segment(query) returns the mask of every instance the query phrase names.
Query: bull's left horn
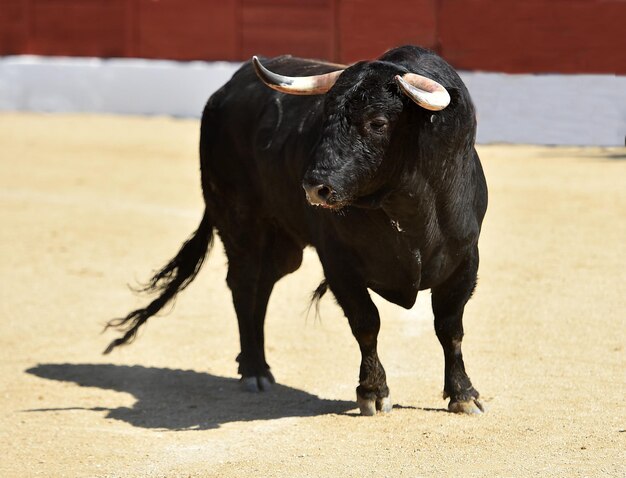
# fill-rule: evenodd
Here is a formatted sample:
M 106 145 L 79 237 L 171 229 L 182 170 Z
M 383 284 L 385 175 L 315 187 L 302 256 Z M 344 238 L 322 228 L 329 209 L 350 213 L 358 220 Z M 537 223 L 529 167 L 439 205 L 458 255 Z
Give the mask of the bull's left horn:
M 291 77 L 282 75 L 272 72 L 263 66 L 257 57 L 253 55 L 252 63 L 259 78 L 269 87 L 280 92 L 295 95 L 313 95 L 326 93 L 334 84 L 344 70 L 340 70 L 320 75 L 297 77 Z
M 407 73 L 402 76 L 396 74 L 395 80 L 402 91 L 418 105 L 428 110 L 434 111 L 438 111 L 442 110 L 448 106 L 450 102 L 450 96 L 448 92 L 442 85 L 435 81 L 426 77 L 412 73 Z

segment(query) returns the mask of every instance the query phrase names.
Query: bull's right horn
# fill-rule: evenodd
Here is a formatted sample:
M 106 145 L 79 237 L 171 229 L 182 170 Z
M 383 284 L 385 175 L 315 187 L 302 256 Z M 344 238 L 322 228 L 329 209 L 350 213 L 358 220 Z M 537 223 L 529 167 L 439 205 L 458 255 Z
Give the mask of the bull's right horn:
M 428 110 L 435 111 L 442 110 L 448 106 L 451 100 L 448 91 L 442 85 L 435 81 L 424 76 L 412 73 L 407 73 L 401 76 L 396 74 L 395 79 L 402 92 L 414 101 L 418 105 Z
M 343 69 L 329 73 L 311 76 L 295 77 L 284 76 L 270 71 L 262 65 L 257 56 L 252 56 L 252 63 L 259 78 L 269 87 L 277 91 L 294 95 L 313 95 L 326 93 L 334 84 L 343 71 Z

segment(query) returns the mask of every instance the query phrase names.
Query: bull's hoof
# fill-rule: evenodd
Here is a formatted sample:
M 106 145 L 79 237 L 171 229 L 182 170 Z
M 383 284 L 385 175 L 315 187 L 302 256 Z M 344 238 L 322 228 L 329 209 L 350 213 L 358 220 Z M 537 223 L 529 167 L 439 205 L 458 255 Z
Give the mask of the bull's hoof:
M 448 406 L 448 410 L 453 413 L 465 414 L 472 415 L 480 415 L 485 411 L 483 406 L 478 399 L 474 398 L 464 401 L 453 401 L 451 400 Z
M 357 402 L 362 416 L 375 416 L 377 411 L 383 413 L 388 413 L 392 411 L 392 403 L 389 397 L 377 398 L 373 399 L 363 398 L 357 394 Z
M 240 385 L 242 389 L 247 392 L 255 393 L 270 390 L 272 386 L 275 382 L 275 380 L 271 372 L 267 371 L 265 375 L 244 377 L 240 378 Z

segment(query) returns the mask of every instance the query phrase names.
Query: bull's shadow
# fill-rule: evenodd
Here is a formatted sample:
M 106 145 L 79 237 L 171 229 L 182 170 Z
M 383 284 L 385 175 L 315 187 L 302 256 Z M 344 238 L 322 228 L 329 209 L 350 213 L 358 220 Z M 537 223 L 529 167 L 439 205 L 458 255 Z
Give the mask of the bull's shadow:
M 306 392 L 277 384 L 268 392 L 254 394 L 240 391 L 238 380 L 194 371 L 107 364 L 41 364 L 25 371 L 33 375 L 48 379 L 75 383 L 82 386 L 113 390 L 132 394 L 137 400 L 132 408 L 124 407 L 112 408 L 94 407 L 87 410 L 108 411 L 106 418 L 121 420 L 138 427 L 177 430 L 192 430 L 218 428 L 221 424 L 236 421 L 265 420 L 296 416 L 301 417 L 333 413 L 342 413 L 355 408 L 354 402 L 322 399 Z M 79 409 L 80 407 L 46 408 L 26 411 L 38 412 Z

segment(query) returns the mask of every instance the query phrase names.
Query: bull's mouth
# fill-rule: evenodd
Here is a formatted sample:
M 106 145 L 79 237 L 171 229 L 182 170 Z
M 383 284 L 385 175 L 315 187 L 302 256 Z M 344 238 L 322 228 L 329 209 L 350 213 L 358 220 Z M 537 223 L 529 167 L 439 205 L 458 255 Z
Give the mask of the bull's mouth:
M 338 199 L 334 194 L 330 195 L 322 200 L 318 198 L 311 198 L 307 192 L 306 199 L 310 206 L 331 210 L 337 210 L 341 209 L 350 204 L 350 202 L 345 200 Z
M 379 191 L 376 193 L 356 198 L 338 198 L 335 192 L 334 192 L 322 200 L 319 198 L 311 198 L 307 191 L 306 198 L 310 206 L 321 208 L 329 210 L 338 211 L 350 206 L 365 209 L 377 209 L 381 208 L 384 201 L 388 196 L 388 191 Z
M 317 203 L 313 203 L 309 201 L 309 204 L 312 206 L 321 208 L 329 210 L 339 210 L 349 205 L 349 203 L 345 202 L 333 202 Z
M 377 209 L 383 206 L 382 204 L 388 196 L 389 192 L 385 187 L 373 193 L 358 197 L 341 197 L 338 191 L 331 186 L 320 184 L 316 184 L 304 181 L 303 186 L 307 201 L 311 206 L 320 207 L 324 209 L 335 210 L 340 210 L 348 206 L 352 206 L 365 209 Z

